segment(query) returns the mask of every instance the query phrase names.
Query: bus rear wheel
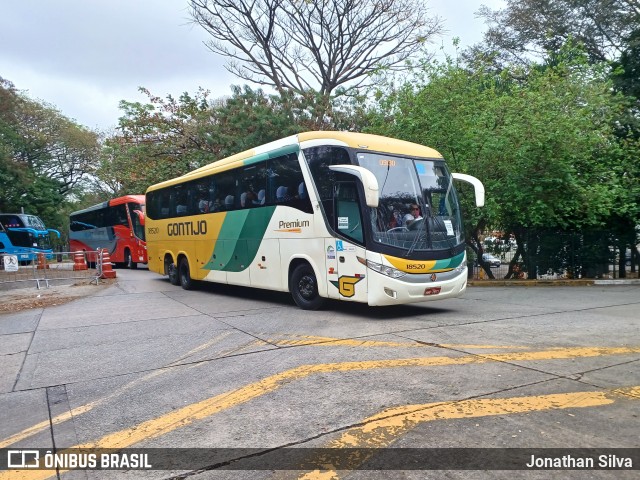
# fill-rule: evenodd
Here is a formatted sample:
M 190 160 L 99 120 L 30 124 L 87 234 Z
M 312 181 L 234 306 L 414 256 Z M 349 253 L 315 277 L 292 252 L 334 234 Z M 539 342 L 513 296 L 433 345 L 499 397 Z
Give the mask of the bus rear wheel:
M 289 282 L 289 289 L 296 304 L 303 310 L 317 310 L 323 306 L 325 299 L 319 296 L 317 279 L 312 267 L 308 264 L 304 263 L 297 266 L 292 273 Z
M 194 288 L 194 283 L 192 279 L 191 279 L 188 260 L 185 258 L 180 259 L 178 271 L 180 284 L 181 284 L 182 288 L 186 290 L 190 290 Z
M 177 268 L 170 258 L 165 258 L 165 272 L 168 276 L 171 284 L 176 286 L 180 284 L 178 273 L 178 269 Z

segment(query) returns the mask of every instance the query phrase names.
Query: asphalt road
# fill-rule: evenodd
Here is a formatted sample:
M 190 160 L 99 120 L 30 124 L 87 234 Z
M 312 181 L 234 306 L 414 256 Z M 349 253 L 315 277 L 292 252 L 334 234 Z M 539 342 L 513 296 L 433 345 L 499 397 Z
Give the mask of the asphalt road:
M 0 471 L 0 478 L 194 478 L 532 478 L 638 478 L 640 459 L 640 289 L 638 285 L 574 287 L 470 287 L 462 298 L 400 307 L 373 308 L 339 301 L 318 312 L 300 311 L 286 294 L 210 284 L 195 291 L 184 291 L 156 274 L 143 270 L 119 270 L 117 283 L 90 296 L 67 304 L 0 316 L 0 448 L 41 448 L 59 452 L 72 447 L 111 448 L 195 448 L 208 450 L 180 451 L 181 459 L 173 470 L 44 470 Z M 603 454 L 605 466 L 556 472 L 528 470 L 520 457 L 507 459 L 517 470 L 492 470 L 505 464 L 491 455 L 519 447 L 528 463 L 534 448 L 593 449 L 584 454 Z M 444 465 L 424 467 L 424 458 L 438 454 L 432 448 L 461 448 Z M 610 470 L 610 455 L 632 460 L 634 469 Z M 278 466 L 297 462 L 301 462 L 298 470 L 279 470 Z M 328 458 L 326 448 L 349 453 Z M 468 460 L 482 466 L 470 471 Z

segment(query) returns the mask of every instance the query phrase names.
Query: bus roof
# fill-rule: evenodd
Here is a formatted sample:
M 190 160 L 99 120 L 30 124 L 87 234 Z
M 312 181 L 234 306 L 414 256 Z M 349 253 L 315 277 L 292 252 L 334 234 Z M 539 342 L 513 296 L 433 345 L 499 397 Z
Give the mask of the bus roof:
M 70 217 L 71 216 L 92 211 L 101 209 L 110 206 L 114 206 L 127 203 L 132 203 L 145 204 L 145 195 L 125 195 L 108 201 L 102 202 L 84 209 L 80 210 L 70 213 Z
M 432 148 L 410 142 L 377 135 L 352 132 L 324 131 L 310 131 L 291 136 L 250 149 L 211 163 L 181 176 L 150 186 L 147 191 L 154 190 L 204 176 L 211 173 L 216 173 L 247 164 L 288 153 L 293 153 L 305 148 L 318 145 L 338 145 L 377 152 L 402 154 L 416 157 L 441 159 L 442 155 Z

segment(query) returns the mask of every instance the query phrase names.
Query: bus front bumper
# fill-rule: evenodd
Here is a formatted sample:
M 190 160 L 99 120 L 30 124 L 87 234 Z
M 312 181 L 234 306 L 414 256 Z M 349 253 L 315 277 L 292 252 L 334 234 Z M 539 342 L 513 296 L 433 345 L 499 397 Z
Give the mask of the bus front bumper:
M 467 270 L 465 266 L 458 274 L 451 278 L 441 281 L 436 278 L 433 282 L 428 276 L 426 281 L 415 282 L 409 282 L 403 277 L 396 279 L 368 270 L 368 305 L 375 306 L 396 305 L 432 301 L 458 297 L 465 292 L 467 284 Z

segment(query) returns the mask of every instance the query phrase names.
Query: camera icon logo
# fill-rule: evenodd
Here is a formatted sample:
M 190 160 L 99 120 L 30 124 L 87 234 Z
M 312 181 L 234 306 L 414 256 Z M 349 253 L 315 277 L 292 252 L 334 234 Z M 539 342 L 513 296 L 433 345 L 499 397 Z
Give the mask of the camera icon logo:
M 13 468 L 18 469 L 39 468 L 39 462 L 40 452 L 37 450 L 7 450 L 7 466 L 9 469 Z

